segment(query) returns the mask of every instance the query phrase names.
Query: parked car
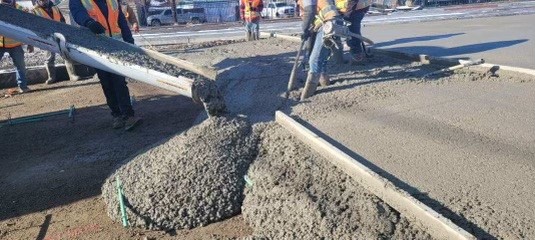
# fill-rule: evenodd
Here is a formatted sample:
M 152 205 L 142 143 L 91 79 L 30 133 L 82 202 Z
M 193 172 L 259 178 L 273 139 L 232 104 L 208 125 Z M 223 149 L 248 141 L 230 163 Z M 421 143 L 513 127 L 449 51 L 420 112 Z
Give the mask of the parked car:
M 171 8 L 156 8 L 158 9 L 152 8 L 154 9 L 149 9 L 149 15 L 147 18 L 147 22 L 148 26 L 158 26 L 170 24 L 174 24 Z M 185 9 L 181 8 L 177 8 L 177 23 L 201 23 L 206 22 L 206 15 L 203 8 L 191 8 Z
M 171 4 L 166 0 L 150 0 L 150 6 L 157 7 L 163 7 L 168 6 Z
M 295 13 L 295 7 L 291 6 L 286 3 L 282 2 L 271 2 L 273 3 L 268 3 L 264 8 L 261 13 L 262 18 L 276 18 L 293 17 Z

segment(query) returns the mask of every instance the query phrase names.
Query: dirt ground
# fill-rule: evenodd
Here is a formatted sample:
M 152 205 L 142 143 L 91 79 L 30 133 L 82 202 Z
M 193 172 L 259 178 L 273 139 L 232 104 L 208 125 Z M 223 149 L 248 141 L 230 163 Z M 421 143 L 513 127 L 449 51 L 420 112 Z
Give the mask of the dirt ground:
M 161 238 L 170 234 L 123 229 L 120 225 L 113 223 L 106 213 L 105 206 L 99 196 L 103 181 L 115 169 L 115 165 L 131 155 L 142 152 L 148 147 L 179 133 L 193 125 L 197 115 L 204 110 L 189 99 L 139 83 L 129 83 L 131 93 L 135 98 L 135 112 L 145 120 L 141 127 L 132 132 L 111 129 L 112 119 L 106 106 L 102 91 L 97 81 L 90 79 L 77 82 L 62 82 L 51 86 L 34 85 L 31 93 L 0 99 L 0 118 L 5 121 L 9 116 L 13 119 L 36 114 L 63 110 L 74 104 L 76 109 L 75 122 L 71 123 L 66 115 L 52 117 L 40 122 L 0 127 L 0 148 L 2 152 L 0 159 L 0 204 L 0 239 L 141 239 L 145 236 Z M 224 236 L 228 235 L 235 236 L 247 235 L 249 230 L 237 217 L 227 222 L 193 230 L 171 233 L 180 239 L 206 239 L 214 234 Z M 225 233 L 216 229 L 227 229 Z
M 261 41 L 175 51 L 181 58 L 220 70 L 219 83 L 231 111 L 247 115 L 252 122 L 272 121 L 274 110 L 282 108 L 308 120 L 356 153 L 363 154 L 363 161 L 380 166 L 383 175 L 408 189 L 421 199 L 479 237 L 516 239 L 533 237 L 534 226 L 531 202 L 533 154 L 533 112 L 527 102 L 532 102 L 533 81 L 528 78 L 483 79 L 465 74 L 460 78 L 421 80 L 420 76 L 435 69 L 379 55 L 360 66 L 329 66 L 335 81 L 330 87 L 320 88 L 318 94 L 305 103 L 295 106 L 298 92 L 293 92 L 288 102 L 279 96 L 284 92 L 297 44 L 273 39 Z M 62 110 L 74 104 L 77 109 L 76 121 L 71 124 L 65 116 L 52 117 L 47 121 L 0 127 L 0 188 L 5 190 L 0 193 L 0 238 L 11 239 L 123 239 L 164 238 L 187 239 L 238 238 L 250 235 L 251 231 L 240 216 L 202 228 L 169 233 L 124 229 L 107 217 L 104 205 L 99 197 L 102 184 L 118 163 L 185 130 L 197 122 L 202 109 L 188 99 L 138 83 L 130 83 L 131 94 L 135 96 L 137 113 L 144 118 L 144 125 L 132 132 L 111 129 L 111 121 L 99 84 L 93 80 L 77 82 L 64 82 L 50 86 L 34 86 L 34 92 L 0 100 L 0 120 Z M 398 116 L 403 113 L 422 114 L 428 112 L 438 114 L 426 116 L 426 121 L 418 121 L 416 115 L 399 123 L 388 116 Z M 489 151 L 455 153 L 482 145 Z M 479 104 L 471 107 L 455 98 L 469 99 Z M 502 132 L 507 126 L 514 126 L 513 134 Z M 462 124 L 461 131 L 446 131 Z M 491 136 L 498 136 L 507 143 L 498 141 Z M 515 114 L 515 122 L 506 117 Z M 448 160 L 462 159 L 463 164 Z M 493 157 L 497 150 L 502 158 Z M 477 121 L 481 116 L 488 121 Z M 502 102 L 494 99 L 510 99 Z M 515 205 L 507 205 L 509 199 Z

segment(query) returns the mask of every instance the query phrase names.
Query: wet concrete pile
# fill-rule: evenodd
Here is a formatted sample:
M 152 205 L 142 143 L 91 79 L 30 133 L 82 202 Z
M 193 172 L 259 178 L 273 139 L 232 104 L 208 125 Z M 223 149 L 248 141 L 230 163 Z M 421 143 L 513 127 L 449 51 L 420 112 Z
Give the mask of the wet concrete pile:
M 119 169 L 107 179 L 102 188 L 102 196 L 108 207 L 108 215 L 119 223 L 121 218 L 117 199 L 116 176 L 122 181 L 126 201 L 129 222 L 132 226 L 150 229 L 168 230 L 173 229 L 187 229 L 205 225 L 239 214 L 243 198 L 244 183 L 243 178 L 256 153 L 256 142 L 249 123 L 241 118 L 214 117 L 209 119 L 185 132 L 170 139 L 166 142 L 137 156 Z
M 425 239 L 431 238 L 427 233 L 409 223 L 407 219 L 354 181 L 319 155 L 293 137 L 288 132 L 278 125 L 271 123 L 258 128 L 265 128 L 260 135 L 259 154 L 249 170 L 248 175 L 253 182 L 252 186 L 245 189 L 246 196 L 242 210 L 245 219 L 249 225 L 253 227 L 255 237 L 266 237 L 270 239 Z

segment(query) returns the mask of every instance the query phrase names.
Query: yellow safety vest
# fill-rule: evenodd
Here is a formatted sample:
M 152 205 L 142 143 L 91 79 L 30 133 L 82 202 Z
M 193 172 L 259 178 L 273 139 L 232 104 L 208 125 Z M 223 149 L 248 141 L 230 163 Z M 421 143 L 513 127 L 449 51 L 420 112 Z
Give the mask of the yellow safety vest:
M 334 3 L 330 0 L 318 0 L 317 10 L 317 14 L 315 18 L 314 25 L 315 29 L 316 29 L 322 25 L 326 21 L 327 21 L 331 20 L 340 15 L 340 14 L 337 8 Z
M 347 12 L 348 10 L 348 2 L 349 4 L 350 0 L 335 0 L 336 8 L 343 14 Z M 356 10 L 357 10 L 365 8 L 371 5 L 371 1 L 369 0 L 358 0 L 355 11 Z
M 62 15 L 59 9 L 55 6 L 52 7 L 53 17 L 51 17 L 49 16 L 47 11 L 41 7 L 39 6 L 38 6 L 33 9 L 34 14 L 52 20 L 60 22 L 61 20 Z

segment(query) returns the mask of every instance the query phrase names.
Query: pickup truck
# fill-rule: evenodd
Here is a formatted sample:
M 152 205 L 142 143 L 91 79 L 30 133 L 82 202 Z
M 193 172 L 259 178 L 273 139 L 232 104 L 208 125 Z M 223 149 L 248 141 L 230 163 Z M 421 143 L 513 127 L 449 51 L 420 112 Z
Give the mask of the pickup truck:
M 264 18 L 278 18 L 293 17 L 295 13 L 295 7 L 291 6 L 286 3 L 282 2 L 272 2 L 267 4 L 267 6 L 264 6 L 263 11 L 262 9 L 261 16 Z
M 149 9 L 149 15 L 147 18 L 147 24 L 150 26 L 159 26 L 169 24 L 174 24 L 171 8 L 167 7 L 168 8 L 155 8 Z M 193 8 L 189 9 L 177 8 L 177 23 L 201 23 L 206 22 L 206 15 L 204 12 L 204 8 Z

